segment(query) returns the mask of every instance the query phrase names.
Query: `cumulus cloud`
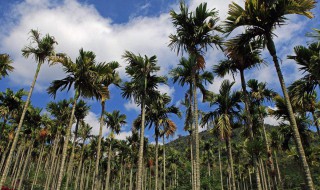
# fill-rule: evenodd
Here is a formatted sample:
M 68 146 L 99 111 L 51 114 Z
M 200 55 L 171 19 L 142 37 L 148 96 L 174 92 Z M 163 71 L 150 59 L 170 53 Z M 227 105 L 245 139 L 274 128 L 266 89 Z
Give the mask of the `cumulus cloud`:
M 133 99 L 132 97 L 132 99 L 128 101 L 128 102 L 124 104 L 126 110 L 128 111 L 133 110 L 137 112 L 140 112 L 140 106 L 135 103 Z
M 173 86 L 171 87 L 167 86 L 169 85 L 162 84 L 160 85 L 159 85 L 157 89 L 159 90 L 161 94 L 165 93 L 171 97 L 172 97 L 173 100 L 173 97 L 175 90 Z
M 128 23 L 120 24 L 113 23 L 111 19 L 102 17 L 92 5 L 82 4 L 75 0 L 66 0 L 61 4 L 50 3 L 50 1 L 41 1 L 29 0 L 16 5 L 12 11 L 17 15 L 14 19 L 16 25 L 8 25 L 8 32 L 0 34 L 1 41 L 0 50 L 8 53 L 13 57 L 14 61 L 15 72 L 10 76 L 10 80 L 16 84 L 29 85 L 33 76 L 29 73 L 34 73 L 36 65 L 32 59 L 26 59 L 21 56 L 21 49 L 28 44 L 28 38 L 30 29 L 37 29 L 43 34 L 48 33 L 56 38 L 59 44 L 56 48 L 56 52 L 62 52 L 67 53 L 74 61 L 78 54 L 78 50 L 82 47 L 86 50 L 94 51 L 96 53 L 98 62 L 109 61 L 115 60 L 120 62 L 121 68 L 119 69 L 121 77 L 125 77 L 124 70 L 126 64 L 121 57 L 125 50 L 133 51 L 133 53 L 150 56 L 157 55 L 159 64 L 162 69 L 160 73 L 166 73 L 168 69 L 176 62 L 176 55 L 167 47 L 169 34 L 173 32 L 173 27 L 169 18 L 169 14 L 165 13 L 155 17 L 133 17 Z M 50 68 L 45 64 L 42 68 L 38 79 L 37 88 L 41 89 L 54 79 L 61 78 L 65 75 L 60 66 L 55 66 Z
M 115 135 L 115 139 L 122 140 L 126 140 L 126 138 L 132 135 L 132 132 L 130 131 L 124 131 L 120 132 L 120 133 Z
M 100 126 L 99 119 L 99 115 L 96 114 L 90 111 L 89 111 L 88 115 L 85 117 L 84 121 L 89 124 L 92 128 L 92 130 L 91 134 L 94 135 L 99 135 Z M 103 125 L 102 136 L 106 136 L 109 131 L 109 128 L 108 130 L 106 124 L 104 127 Z

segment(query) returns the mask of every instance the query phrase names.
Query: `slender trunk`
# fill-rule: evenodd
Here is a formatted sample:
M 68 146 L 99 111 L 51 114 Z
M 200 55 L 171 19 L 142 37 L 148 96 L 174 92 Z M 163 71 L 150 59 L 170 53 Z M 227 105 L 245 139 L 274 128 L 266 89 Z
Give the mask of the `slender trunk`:
M 190 154 L 191 160 L 190 158 L 191 162 L 190 161 L 191 165 L 191 178 L 192 186 L 192 190 L 195 190 L 195 182 L 194 177 L 195 179 L 194 173 L 195 175 L 194 169 L 194 165 L 193 152 L 193 148 L 192 144 L 193 144 L 192 136 L 193 136 L 191 132 L 190 137 Z
M 250 139 L 252 140 L 254 139 L 254 135 L 252 127 L 252 117 L 249 109 L 250 107 L 250 103 L 248 95 L 246 88 L 246 83 L 244 75 L 244 71 L 242 70 L 240 70 L 241 81 L 242 89 L 244 96 L 245 107 L 246 115 L 246 123 L 248 124 L 250 135 Z M 260 177 L 258 173 L 256 175 L 257 186 L 257 190 L 262 190 L 261 186 Z M 253 154 L 253 159 L 254 167 L 257 169 L 259 164 L 255 154 Z M 259 170 L 255 170 L 257 171 Z
M 130 179 L 129 184 L 129 190 L 132 190 L 133 188 L 132 180 L 133 176 L 133 169 L 131 164 L 130 174 L 130 178 L 129 181 Z
M 194 130 L 195 136 L 195 161 L 196 181 L 196 190 L 200 190 L 200 149 L 198 127 L 198 104 L 197 93 L 196 91 L 197 89 L 195 76 L 196 72 L 195 70 L 192 74 L 193 90 L 193 98 L 194 108 L 193 106 L 194 111 L 193 120 L 194 118 L 195 132 Z
M 158 167 L 158 134 L 156 134 L 155 141 L 156 141 L 155 148 L 155 152 L 156 150 L 155 155 L 155 190 L 158 190 L 158 172 L 159 174 Z M 156 128 L 160 127 L 158 126 L 156 126 Z M 158 125 L 158 123 L 156 124 Z
M 231 175 L 231 181 L 230 179 L 231 188 L 232 190 L 236 190 L 235 179 L 234 173 L 233 160 L 232 151 L 231 149 L 230 138 L 229 135 L 226 139 L 226 145 L 228 153 L 228 159 Z
M 250 190 L 252 190 L 253 189 L 252 182 L 251 174 L 250 169 L 249 167 L 248 174 L 249 172 L 249 176 Z
M 165 151 L 165 145 L 164 134 L 163 137 L 163 190 L 166 190 L 166 161 L 165 154 L 166 156 Z
M 147 81 L 146 77 L 144 80 L 144 91 L 141 100 L 141 121 L 140 138 L 139 150 L 138 159 L 138 168 L 137 179 L 136 190 L 142 190 L 142 185 L 143 163 L 143 158 L 144 142 L 144 138 L 145 120 L 145 105 Z
M 33 143 L 32 142 L 28 150 L 27 155 L 27 156 L 24 162 L 24 166 L 21 174 L 20 177 L 18 189 L 19 190 L 21 189 L 24 178 L 26 171 L 28 165 L 29 167 L 29 159 L 31 154 L 32 146 Z
M 26 101 L 24 106 L 23 110 L 18 126 L 16 130 L 14 139 L 8 157 L 6 161 L 5 167 L 3 172 L 2 175 L 0 183 L 0 186 L 1 188 L 6 180 L 6 179 L 12 159 L 13 154 L 18 142 L 19 136 L 24 119 L 27 109 L 29 105 L 33 90 L 39 73 L 41 66 L 41 62 L 39 62 L 37 66 L 36 73 L 35 73 L 33 81 Z
M 70 119 L 68 126 L 66 130 L 66 136 L 63 147 L 62 158 L 61 162 L 59 175 L 57 185 L 56 190 L 60 190 L 63 177 L 64 177 L 65 163 L 65 162 L 67 155 L 67 150 L 70 137 L 72 124 L 73 124 L 74 115 L 77 101 L 79 96 L 78 92 L 76 91 L 74 99 L 73 106 Z
M 38 160 L 37 166 L 36 168 L 36 172 L 34 176 L 34 178 L 32 184 L 31 190 L 33 190 L 34 186 L 36 185 L 38 176 L 41 166 L 42 159 L 44 150 L 44 141 L 41 146 L 40 154 Z
M 285 83 L 280 66 L 276 52 L 275 45 L 272 39 L 271 35 L 267 37 L 267 47 L 271 56 L 272 56 L 273 60 L 278 76 L 281 87 L 284 95 L 286 106 L 288 110 L 290 122 L 290 124 L 293 134 L 297 150 L 304 173 L 304 180 L 306 184 L 308 190 L 314 190 L 314 186 L 311 174 L 308 163 L 306 159 L 305 152 L 302 144 L 301 139 L 298 128 L 296 122 L 295 116 L 293 111 L 289 95 L 286 88 Z
M 60 134 L 57 134 L 55 138 L 54 143 L 52 150 L 51 157 L 51 165 L 49 171 L 48 169 L 49 173 L 47 173 L 46 180 L 45 190 L 48 190 L 51 182 L 53 171 L 54 173 L 54 165 L 56 161 L 58 158 L 58 154 L 57 152 L 58 146 L 60 139 Z
M 10 150 L 11 142 L 10 140 L 9 142 L 4 153 L 2 155 L 0 167 L 0 174 L 2 171 L 4 162 L 7 156 L 8 151 Z
M 78 185 L 81 169 L 82 169 L 83 161 L 84 147 L 85 139 L 83 139 L 82 147 L 81 148 L 81 152 L 79 164 L 77 171 L 75 183 L 75 189 L 79 188 L 78 187 Z
M 110 142 L 108 154 L 107 170 L 106 180 L 105 185 L 105 190 L 109 190 L 110 173 L 111 169 L 111 160 L 112 152 L 111 152 L 112 150 L 111 139 Z
M 94 179 L 94 180 L 95 186 L 97 190 L 97 187 L 98 183 L 95 183 L 96 182 L 98 182 L 99 170 L 99 163 L 101 155 L 101 146 L 102 132 L 104 123 L 103 119 L 104 121 L 105 105 L 105 101 L 103 98 L 101 101 L 101 110 L 100 123 L 99 134 L 98 141 L 97 154 L 95 166 Z
M 223 190 L 224 189 L 223 184 L 223 179 L 222 168 L 221 159 L 220 148 L 219 146 L 218 152 L 219 156 L 218 154 L 219 158 L 219 164 L 220 176 L 221 190 Z
M 261 122 L 262 122 L 263 133 L 266 145 L 267 152 L 267 156 L 268 160 L 267 166 L 269 170 L 268 174 L 272 179 L 273 184 L 272 189 L 277 190 L 276 176 L 274 175 L 275 171 L 274 164 L 272 156 L 272 152 L 270 148 L 269 141 L 266 131 L 264 123 L 264 121 L 263 117 L 261 113 L 259 113 Z
M 71 155 L 70 156 L 69 165 L 67 171 L 67 178 L 66 182 L 65 189 L 68 190 L 69 182 L 70 178 L 72 177 L 71 174 L 72 176 L 73 166 L 73 162 L 74 158 L 75 150 L 76 141 L 78 137 L 78 130 L 79 122 L 78 118 L 76 124 L 75 129 L 75 133 L 72 145 Z
M 265 189 L 268 190 L 269 189 L 267 183 L 266 174 L 264 169 L 264 165 L 262 160 L 260 157 L 260 166 L 261 174 L 263 181 Z
M 281 188 L 283 189 L 283 185 L 281 176 L 280 169 L 278 163 L 277 155 L 276 151 L 274 151 L 275 163 L 276 161 L 277 174 L 278 180 Z

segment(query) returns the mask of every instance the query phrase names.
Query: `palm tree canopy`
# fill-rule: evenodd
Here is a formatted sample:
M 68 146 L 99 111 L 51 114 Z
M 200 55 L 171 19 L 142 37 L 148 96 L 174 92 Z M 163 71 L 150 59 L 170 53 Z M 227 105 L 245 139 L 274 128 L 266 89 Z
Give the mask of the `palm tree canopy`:
M 188 59 L 182 57 L 179 62 L 178 67 L 177 67 L 170 71 L 170 76 L 171 74 L 174 83 L 178 82 L 181 86 L 187 85 L 191 85 L 192 83 L 192 77 L 193 68 L 196 63 L 196 56 L 192 55 L 190 55 Z M 214 77 L 212 73 L 207 71 L 203 71 L 201 75 L 200 72 L 196 72 L 195 77 L 196 85 L 200 90 L 203 95 L 203 101 L 205 101 L 209 99 L 212 95 L 212 93 L 206 89 L 205 85 L 208 83 L 212 84 L 213 82 Z
M 299 69 L 305 74 L 302 78 L 294 82 L 289 88 L 289 89 L 294 96 L 294 97 L 301 98 L 305 92 L 306 93 L 311 94 L 318 85 L 319 88 L 320 80 L 319 72 L 320 70 L 320 45 L 319 47 L 317 43 L 313 43 L 308 46 L 309 47 L 300 46 L 296 46 L 294 49 L 295 55 L 291 55 L 287 58 L 292 59 L 296 61 L 296 62 L 300 67 Z
M 164 83 L 168 80 L 164 77 L 162 77 L 152 74 L 160 70 L 160 67 L 156 65 L 157 59 L 155 55 L 150 58 L 146 56 L 136 55 L 131 52 L 126 51 L 123 57 L 128 64 L 129 64 L 126 68 L 126 72 L 132 79 L 131 81 L 125 82 L 121 88 L 122 90 L 122 96 L 127 99 L 133 98 L 136 104 L 141 104 L 141 99 L 147 97 L 142 97 L 148 95 L 148 97 L 156 97 L 157 93 L 157 88 L 159 83 Z
M 254 102 L 258 103 L 258 105 L 262 105 L 260 104 L 265 100 L 271 101 L 273 97 L 274 97 L 278 94 L 276 92 L 271 89 L 267 88 L 267 83 L 262 82 L 258 82 L 258 80 L 254 79 L 250 79 L 249 81 L 248 79 L 247 85 L 250 89 L 249 93 L 250 95 L 251 101 Z
M 222 39 L 217 35 L 211 34 L 215 31 L 218 32 L 222 31 L 221 26 L 217 25 L 218 19 L 218 13 L 215 9 L 209 10 L 207 8 L 207 3 L 202 3 L 196 8 L 195 12 L 189 12 L 188 8 L 183 0 L 180 3 L 180 13 L 176 13 L 173 9 L 170 13 L 174 27 L 176 28 L 176 34 L 172 34 L 169 36 L 170 40 L 169 47 L 173 50 L 177 51 L 177 54 L 185 52 L 184 51 L 197 56 L 197 63 L 198 68 L 204 68 L 204 59 L 201 55 L 207 50 L 208 45 L 212 47 L 213 44 L 219 46 Z
M 8 75 L 8 72 L 12 72 L 14 69 L 14 67 L 12 65 L 12 60 L 11 60 L 9 55 L 7 54 L 0 54 L 0 80 L 3 76 L 4 77 Z
M 77 103 L 75 110 L 75 118 L 78 120 L 83 120 L 85 118 L 89 111 L 91 106 L 87 105 L 85 101 L 83 100 L 79 100 Z
M 125 125 L 128 122 L 124 121 L 126 120 L 126 116 L 125 114 L 121 114 L 119 110 L 114 110 L 113 112 L 109 113 L 105 113 L 105 121 L 107 125 L 111 130 L 117 134 L 119 134 L 121 130 L 121 126 Z
M 30 31 L 31 36 L 30 37 L 31 39 L 31 43 L 27 46 L 22 49 L 22 55 L 27 58 L 31 55 L 33 55 L 35 59 L 38 63 L 43 64 L 44 62 L 48 57 L 48 56 L 52 56 L 55 54 L 54 49 L 54 44 L 57 44 L 54 37 L 47 34 L 42 38 L 41 39 L 41 35 L 38 30 L 31 29 L 33 30 Z M 37 47 L 33 47 L 33 44 L 37 45 L 35 46 Z
M 239 71 L 243 71 L 246 69 L 250 69 L 264 63 L 264 60 L 260 58 L 261 53 L 259 49 L 260 47 L 258 43 L 256 42 L 247 43 L 243 44 L 240 44 L 238 37 L 234 37 L 236 38 L 231 39 L 224 43 L 225 46 L 224 51 L 227 57 L 227 59 L 220 61 L 218 65 L 214 65 L 213 68 L 213 72 L 219 76 L 219 77 L 223 77 L 227 74 L 231 73 L 233 75 Z
M 23 102 L 22 97 L 27 95 L 27 92 L 22 89 L 18 90 L 15 94 L 11 89 L 7 88 L 5 92 L 0 92 L 0 115 L 3 116 L 13 112 L 17 112 L 20 108 Z
M 214 121 L 216 128 L 217 129 L 219 133 L 221 138 L 223 139 L 226 137 L 231 135 L 232 128 L 235 123 L 235 118 L 240 117 L 239 114 L 241 108 L 240 104 L 242 95 L 240 91 L 232 92 L 231 89 L 234 84 L 234 82 L 229 83 L 231 82 L 228 80 L 224 80 L 221 85 L 219 92 L 219 94 L 214 95 L 213 99 L 210 104 L 212 107 L 214 104 L 218 108 L 213 111 L 209 111 L 208 113 L 204 114 L 203 118 L 201 120 L 201 124 L 204 125 L 211 122 L 212 121 Z
M 104 63 L 98 63 L 96 66 L 96 55 L 91 51 L 85 51 L 82 49 L 79 50 L 79 55 L 76 60 L 76 63 L 72 62 L 70 58 L 63 54 L 58 55 L 50 58 L 53 64 L 60 63 L 62 64 L 64 70 L 68 75 L 64 78 L 60 80 L 55 80 L 52 82 L 47 90 L 49 94 L 55 97 L 58 90 L 62 91 L 65 89 L 70 90 L 73 85 L 74 88 L 79 96 L 90 98 L 96 97 L 98 99 L 109 94 L 108 89 L 103 85 L 109 73 L 105 71 L 110 70 L 109 65 Z
M 247 42 L 255 38 L 261 41 L 264 46 L 271 42 L 270 40 L 276 27 L 285 24 L 286 16 L 292 14 L 296 14 L 303 15 L 309 18 L 313 18 L 313 14 L 309 11 L 315 7 L 316 1 L 312 0 L 275 0 L 271 1 L 261 0 L 246 0 L 244 8 L 234 2 L 231 4 L 229 6 L 228 16 L 225 22 L 224 29 L 225 33 L 230 33 L 234 30 L 239 27 L 246 27 L 246 33 L 239 36 L 242 43 Z M 268 46 L 268 49 L 273 47 Z M 273 49 L 272 52 L 273 55 Z

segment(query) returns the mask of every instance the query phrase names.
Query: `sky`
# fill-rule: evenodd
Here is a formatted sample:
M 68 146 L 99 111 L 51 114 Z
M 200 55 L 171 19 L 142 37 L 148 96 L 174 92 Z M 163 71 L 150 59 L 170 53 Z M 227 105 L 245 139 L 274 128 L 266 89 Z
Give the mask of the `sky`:
M 30 29 L 38 29 L 42 35 L 49 34 L 55 37 L 57 42 L 56 51 L 65 53 L 75 60 L 81 47 L 87 51 L 94 51 L 97 57 L 97 62 L 103 62 L 118 61 L 121 66 L 118 70 L 123 81 L 130 79 L 125 73 L 126 62 L 121 58 L 125 50 L 138 54 L 150 56 L 156 55 L 161 69 L 157 74 L 168 76 L 169 71 L 178 64 L 180 57 L 168 47 L 169 40 L 168 36 L 175 32 L 170 18 L 169 10 L 177 10 L 179 1 L 155 0 L 28 0 L 0 0 L 0 53 L 8 53 L 14 61 L 13 65 L 15 69 L 9 76 L 0 81 L 0 90 L 4 91 L 7 87 L 16 90 L 23 88 L 28 91 L 37 65 L 32 57 L 27 59 L 22 56 L 21 49 L 30 43 L 29 34 Z M 287 25 L 282 26 L 275 31 L 275 41 L 278 54 L 282 62 L 282 68 L 287 85 L 303 76 L 296 63 L 287 59 L 287 55 L 293 55 L 293 48 L 297 45 L 306 45 L 308 40 L 304 35 L 313 28 L 320 28 L 319 21 L 320 5 L 311 11 L 315 14 L 315 18 L 311 20 L 301 16 L 293 15 L 288 17 Z M 46 93 L 46 89 L 51 81 L 64 78 L 65 74 L 59 65 L 51 66 L 44 64 L 41 69 L 32 98 L 32 104 L 43 108 L 43 113 L 46 113 L 45 107 L 48 102 L 72 97 L 72 92 L 59 92 L 55 100 Z M 109 113 L 114 110 L 118 110 L 127 115 L 127 124 L 116 138 L 123 139 L 130 135 L 132 122 L 140 113 L 139 107 L 130 100 L 123 99 L 118 88 L 111 86 L 111 98 L 106 103 L 106 109 Z M 262 56 L 269 63 L 257 69 L 252 70 L 245 73 L 247 79 L 255 78 L 261 82 L 267 82 L 268 87 L 281 93 L 277 75 L 267 51 L 263 51 Z M 168 84 L 158 86 L 159 91 L 169 94 L 172 98 L 171 104 L 180 107 L 183 113 L 184 109 L 179 103 L 183 98 L 187 87 L 180 87 L 169 79 Z M 98 135 L 99 128 L 100 104 L 95 100 L 85 99 L 92 108 L 85 119 L 93 128 L 92 134 Z M 209 48 L 205 57 L 207 70 L 211 71 L 213 66 L 225 57 L 222 52 L 214 48 Z M 220 22 L 227 17 L 228 5 L 232 0 L 218 1 L 209 0 L 208 8 L 214 8 L 219 11 Z M 178 129 L 174 137 L 167 140 L 169 141 L 187 133 L 183 131 L 184 116 L 180 119 L 175 116 L 171 116 L 177 125 Z M 223 79 L 215 77 L 213 84 L 208 84 L 206 88 L 217 93 Z M 191 11 L 205 0 L 188 0 Z M 226 76 L 227 79 L 236 81 L 234 91 L 240 88 L 239 77 Z M 154 142 L 153 129 L 145 131 L 150 143 Z M 267 117 L 265 123 L 276 125 L 279 121 L 271 117 Z M 199 101 L 199 108 L 206 111 L 211 108 Z M 109 131 L 105 125 L 103 132 L 104 136 L 108 135 Z M 237 4 L 244 5 L 243 0 L 234 0 Z M 269 104 L 272 109 L 275 105 Z

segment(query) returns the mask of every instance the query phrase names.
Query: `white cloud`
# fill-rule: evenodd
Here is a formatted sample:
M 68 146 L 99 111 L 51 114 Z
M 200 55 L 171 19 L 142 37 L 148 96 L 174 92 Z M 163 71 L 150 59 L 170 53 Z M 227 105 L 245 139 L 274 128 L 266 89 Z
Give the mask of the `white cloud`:
M 264 119 L 264 123 L 267 124 L 277 126 L 280 124 L 281 120 L 279 120 L 272 116 L 268 116 Z
M 141 108 L 140 110 L 140 106 L 139 106 L 134 102 L 133 97 L 132 99 L 128 101 L 128 102 L 124 104 L 126 110 L 128 111 L 133 110 L 137 112 L 140 112 Z
M 126 138 L 132 135 L 132 132 L 130 131 L 122 131 L 124 132 L 120 132 L 120 133 L 115 135 L 115 139 L 122 140 L 126 140 Z
M 162 74 L 167 73 L 168 69 L 177 62 L 177 56 L 167 47 L 169 40 L 168 35 L 173 32 L 173 27 L 168 13 L 161 14 L 157 17 L 140 17 L 132 18 L 128 23 L 122 24 L 114 24 L 111 19 L 102 17 L 93 6 L 85 4 L 81 4 L 75 0 L 66 0 L 60 5 L 49 3 L 49 1 L 32 1 L 26 1 L 16 5 L 13 11 L 17 16 L 15 20 L 16 25 L 4 26 L 2 27 L 8 27 L 6 34 L 0 33 L 1 42 L 0 51 L 8 53 L 13 57 L 14 61 L 13 66 L 17 69 L 10 76 L 10 80 L 16 84 L 29 85 L 33 77 L 31 73 L 34 73 L 36 65 L 31 58 L 26 59 L 21 56 L 21 49 L 28 44 L 28 38 L 30 29 L 37 29 L 43 34 L 48 33 L 56 38 L 59 44 L 55 47 L 57 52 L 66 52 L 74 61 L 78 54 L 78 50 L 82 47 L 86 50 L 94 51 L 96 53 L 98 62 L 115 60 L 120 62 L 121 67 L 119 70 L 122 77 L 125 77 L 124 72 L 125 64 L 121 57 L 125 50 L 128 50 L 138 54 L 150 56 L 157 55 Z M 60 66 L 56 66 L 49 68 L 48 64 L 44 64 L 41 69 L 36 88 L 43 90 L 52 80 L 62 78 L 64 74 Z
M 92 130 L 91 134 L 94 135 L 99 135 L 100 125 L 99 119 L 99 115 L 98 115 L 93 112 L 89 111 L 88 115 L 85 117 L 84 121 L 89 124 L 92 128 Z M 109 131 L 109 130 L 105 124 L 103 127 L 102 134 L 102 136 L 106 136 Z
M 167 86 L 169 85 L 162 84 L 158 86 L 158 90 L 159 90 L 161 94 L 165 93 L 173 99 L 173 95 L 175 91 L 174 87 L 173 86 L 171 87 Z

